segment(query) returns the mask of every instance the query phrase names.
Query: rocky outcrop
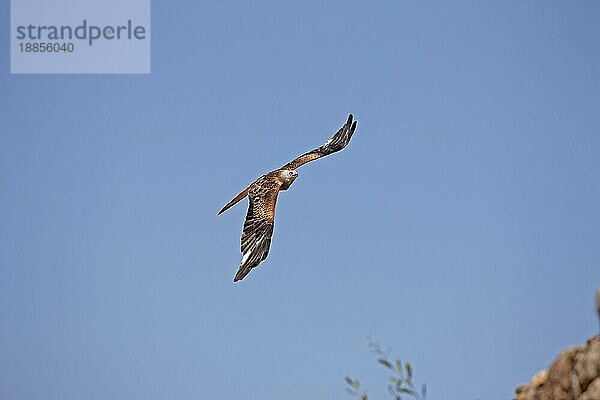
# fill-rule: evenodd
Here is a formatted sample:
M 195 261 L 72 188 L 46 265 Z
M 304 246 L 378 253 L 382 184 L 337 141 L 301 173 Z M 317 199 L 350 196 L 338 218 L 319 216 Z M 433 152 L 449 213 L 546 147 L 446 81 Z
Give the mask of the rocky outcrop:
M 583 345 L 565 350 L 558 356 L 549 369 L 538 372 L 529 383 L 519 386 L 516 390 L 515 400 L 600 400 L 600 335 L 590 339 Z

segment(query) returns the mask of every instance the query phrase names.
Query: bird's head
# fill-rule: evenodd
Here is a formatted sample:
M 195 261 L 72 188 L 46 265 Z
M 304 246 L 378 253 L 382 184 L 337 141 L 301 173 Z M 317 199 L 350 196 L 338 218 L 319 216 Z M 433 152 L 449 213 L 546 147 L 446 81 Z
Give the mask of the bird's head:
M 279 172 L 279 176 L 284 182 L 285 186 L 289 187 L 298 176 L 298 173 L 294 170 L 280 170 Z

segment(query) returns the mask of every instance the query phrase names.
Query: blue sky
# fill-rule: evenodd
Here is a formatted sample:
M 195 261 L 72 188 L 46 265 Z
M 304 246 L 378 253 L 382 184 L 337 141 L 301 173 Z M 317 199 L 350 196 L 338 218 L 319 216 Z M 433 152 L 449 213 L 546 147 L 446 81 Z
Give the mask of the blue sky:
M 562 348 L 581 342 L 598 331 L 592 297 L 600 278 L 600 45 L 599 4 L 594 2 L 469 2 L 450 5 L 443 2 L 170 2 L 152 2 L 152 73 L 148 75 L 10 75 L 7 57 L 0 61 L 0 290 L 0 399 L 345 399 L 343 376 L 358 376 L 374 398 L 385 398 L 385 373 L 374 364 L 364 338 L 369 335 L 392 348 L 395 355 L 413 362 L 417 381 L 428 383 L 430 399 L 508 399 L 517 385 L 548 364 Z M 301 168 L 293 187 L 280 195 L 270 257 L 239 284 L 231 282 L 240 259 L 239 244 L 245 202 L 216 218 L 219 208 L 258 176 L 323 143 L 353 111 L 360 125 L 347 150 Z M 8 55 L 8 2 L 2 2 L 0 53 Z

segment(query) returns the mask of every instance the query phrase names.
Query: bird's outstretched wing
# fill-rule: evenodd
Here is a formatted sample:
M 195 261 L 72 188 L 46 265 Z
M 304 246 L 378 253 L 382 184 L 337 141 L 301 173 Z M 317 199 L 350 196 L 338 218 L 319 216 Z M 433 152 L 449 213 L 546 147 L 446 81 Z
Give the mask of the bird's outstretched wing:
M 336 152 L 341 150 L 346 147 L 355 131 L 357 126 L 357 122 L 353 120 L 352 114 L 350 114 L 345 124 L 329 139 L 321 146 L 298 157 L 294 160 L 282 167 L 282 169 L 293 170 L 309 162 Z
M 254 268 L 268 256 L 274 225 L 274 219 L 277 196 L 280 188 L 280 182 L 274 179 L 267 174 L 259 179 L 250 186 L 248 195 L 249 199 L 249 204 L 241 239 L 241 251 L 243 255 L 237 274 L 234 278 L 234 282 L 241 280 Z

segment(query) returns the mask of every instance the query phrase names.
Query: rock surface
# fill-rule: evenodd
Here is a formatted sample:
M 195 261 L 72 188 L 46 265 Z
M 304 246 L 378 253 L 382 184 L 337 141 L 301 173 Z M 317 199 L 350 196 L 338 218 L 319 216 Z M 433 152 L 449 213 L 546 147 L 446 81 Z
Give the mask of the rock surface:
M 600 400 L 600 335 L 590 339 L 583 345 L 565 350 L 558 356 L 549 369 L 538 372 L 529 383 L 519 386 L 516 390 L 515 400 Z

